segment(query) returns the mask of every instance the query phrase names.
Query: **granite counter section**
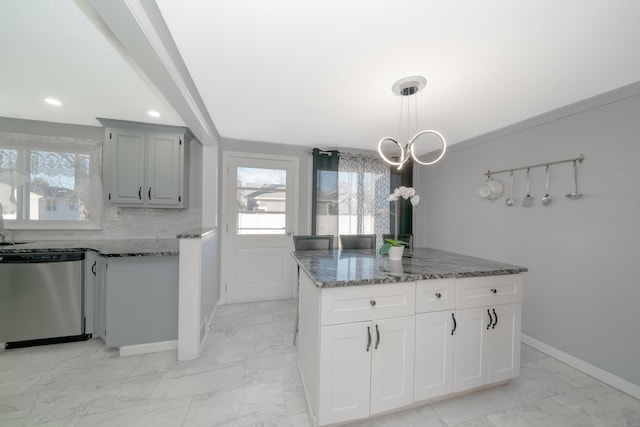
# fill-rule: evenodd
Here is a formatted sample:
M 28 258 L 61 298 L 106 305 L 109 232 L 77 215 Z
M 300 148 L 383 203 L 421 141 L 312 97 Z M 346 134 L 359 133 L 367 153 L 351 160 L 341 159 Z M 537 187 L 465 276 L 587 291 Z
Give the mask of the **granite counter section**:
M 187 231 L 178 235 L 177 234 L 177 238 L 182 239 L 190 239 L 206 237 L 208 235 L 214 232 L 217 229 L 214 227 L 208 227 L 206 228 L 199 228 Z
M 418 280 L 515 274 L 528 271 L 529 268 L 454 253 L 430 248 L 416 248 L 412 250 L 406 250 L 402 261 L 389 261 L 388 257 L 379 255 L 375 251 L 367 250 L 300 251 L 291 252 L 293 257 L 300 267 L 313 280 L 317 287 L 338 287 L 414 281 Z
M 150 256 L 172 256 L 179 255 L 179 239 L 133 239 L 131 240 L 108 240 L 64 241 L 45 241 L 5 246 L 0 246 L 0 255 L 4 253 L 17 253 L 68 252 L 83 252 L 88 250 L 92 250 L 108 257 L 127 257 Z

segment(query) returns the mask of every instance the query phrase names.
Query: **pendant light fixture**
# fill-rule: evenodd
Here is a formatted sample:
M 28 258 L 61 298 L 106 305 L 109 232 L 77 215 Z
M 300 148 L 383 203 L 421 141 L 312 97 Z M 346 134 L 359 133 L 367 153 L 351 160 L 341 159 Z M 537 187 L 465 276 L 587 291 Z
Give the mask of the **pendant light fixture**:
M 382 159 L 387 163 L 400 169 L 411 158 L 417 163 L 423 165 L 432 165 L 442 159 L 446 151 L 447 145 L 446 141 L 442 134 L 434 130 L 422 130 L 414 134 L 404 146 L 397 139 L 390 137 L 385 137 L 380 140 L 378 144 L 378 151 Z M 401 97 L 401 103 L 398 136 L 399 140 L 403 126 L 403 120 L 406 121 L 405 125 L 407 130 L 406 134 L 410 136 L 413 125 L 413 132 L 416 132 L 418 127 L 417 120 L 418 116 L 417 107 L 417 93 L 421 91 L 426 85 L 426 79 L 421 76 L 412 76 L 401 79 L 392 85 L 392 92 Z M 422 160 L 419 156 L 424 153 L 419 152 L 420 147 L 428 150 L 429 140 L 434 136 L 442 147 L 439 155 L 433 160 Z M 406 108 L 406 118 L 403 117 L 405 108 Z M 387 155 L 385 155 L 385 149 L 383 145 L 386 147 Z M 391 156 L 388 151 L 392 152 Z

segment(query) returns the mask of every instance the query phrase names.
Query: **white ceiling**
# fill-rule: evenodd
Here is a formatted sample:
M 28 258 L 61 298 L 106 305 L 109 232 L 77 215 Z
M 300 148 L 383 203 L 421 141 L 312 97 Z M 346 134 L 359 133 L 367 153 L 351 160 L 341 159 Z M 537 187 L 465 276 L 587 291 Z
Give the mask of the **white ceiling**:
M 373 149 L 381 137 L 397 135 L 400 99 L 390 91 L 393 83 L 404 76 L 423 75 L 429 82 L 419 96 L 419 127 L 441 131 L 452 144 L 640 80 L 640 2 L 636 0 L 455 0 L 304 0 L 156 0 L 197 88 L 221 137 L 309 146 Z M 0 115 L 96 125 L 95 116 L 150 122 L 146 111 L 152 107 L 164 114 L 158 121 L 169 124 L 184 124 L 155 87 L 151 85 L 97 21 L 83 0 L 3 0 L 0 9 L 0 47 L 4 57 L 0 69 Z M 43 105 L 40 99 L 51 94 L 63 98 L 64 112 Z

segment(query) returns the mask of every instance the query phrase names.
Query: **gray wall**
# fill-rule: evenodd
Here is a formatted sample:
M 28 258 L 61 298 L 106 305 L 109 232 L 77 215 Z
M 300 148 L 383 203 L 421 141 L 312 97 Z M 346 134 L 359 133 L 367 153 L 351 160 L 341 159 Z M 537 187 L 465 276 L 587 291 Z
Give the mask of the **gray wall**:
M 453 146 L 441 163 L 433 166 L 416 168 L 416 187 L 423 198 L 416 213 L 414 230 L 417 245 L 434 247 L 530 267 L 525 276 L 522 333 L 640 386 L 640 309 L 640 282 L 636 265 L 640 260 L 640 82 L 629 86 Z M 571 200 L 563 196 L 573 190 L 572 164 L 551 166 L 551 205 L 543 206 L 540 200 L 544 193 L 544 168 L 533 169 L 532 193 L 536 198 L 533 207 L 520 206 L 525 190 L 525 171 L 516 172 L 516 188 L 517 206 L 506 207 L 504 194 L 495 204 L 479 197 L 477 191 L 486 171 L 512 168 L 574 157 L 582 153 L 586 159 L 577 172 L 582 199 Z M 508 174 L 495 176 L 508 190 Z

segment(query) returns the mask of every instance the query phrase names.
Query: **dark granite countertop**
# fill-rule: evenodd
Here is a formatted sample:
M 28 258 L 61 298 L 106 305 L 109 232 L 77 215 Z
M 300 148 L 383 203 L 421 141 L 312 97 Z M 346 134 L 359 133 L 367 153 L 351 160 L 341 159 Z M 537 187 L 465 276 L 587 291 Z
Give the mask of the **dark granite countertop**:
M 199 228 L 187 231 L 178 235 L 177 234 L 177 238 L 182 239 L 193 239 L 205 237 L 212 233 L 216 230 L 216 227 L 207 227 L 205 228 Z
M 298 264 L 312 279 L 318 287 L 335 287 L 404 282 L 433 279 L 501 275 L 526 272 L 529 268 L 454 253 L 430 248 L 416 248 L 412 250 L 406 250 L 402 261 L 389 261 L 388 257 L 379 255 L 375 251 L 369 250 L 297 251 L 291 253 Z
M 156 256 L 172 256 L 179 255 L 179 239 L 132 239 L 130 240 L 88 240 L 66 241 L 44 241 L 14 245 L 0 246 L 0 254 L 7 253 L 19 253 L 66 252 L 83 252 L 89 250 L 93 250 L 108 257 Z

